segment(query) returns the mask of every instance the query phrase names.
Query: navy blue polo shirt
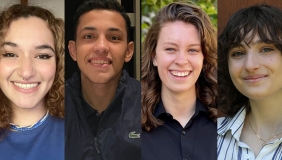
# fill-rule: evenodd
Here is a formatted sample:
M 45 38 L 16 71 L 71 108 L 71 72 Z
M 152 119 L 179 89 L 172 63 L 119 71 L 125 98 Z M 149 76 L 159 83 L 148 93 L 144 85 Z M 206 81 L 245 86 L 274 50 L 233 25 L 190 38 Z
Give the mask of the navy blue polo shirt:
M 154 114 L 154 116 L 163 121 L 163 125 L 149 132 L 143 131 L 141 136 L 142 156 L 142 160 L 217 160 L 217 132 L 216 125 L 211 118 L 209 118 L 207 110 L 201 102 L 197 99 L 195 113 L 183 129 L 181 125 L 177 120 L 173 119 L 172 115 L 166 112 L 162 102 L 157 105 Z

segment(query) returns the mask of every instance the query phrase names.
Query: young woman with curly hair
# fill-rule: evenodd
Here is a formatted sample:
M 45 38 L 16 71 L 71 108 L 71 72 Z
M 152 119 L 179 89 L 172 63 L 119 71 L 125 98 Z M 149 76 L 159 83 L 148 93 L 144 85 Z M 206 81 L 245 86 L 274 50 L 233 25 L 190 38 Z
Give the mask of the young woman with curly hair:
M 218 40 L 218 60 L 219 66 L 218 77 L 219 85 L 218 89 L 219 95 L 218 108 L 227 116 L 218 119 L 218 159 L 223 160 L 247 159 L 251 160 L 260 159 L 264 159 L 281 160 L 282 154 L 282 110 L 281 106 L 282 90 L 282 76 L 281 72 L 282 66 L 282 10 L 268 5 L 258 5 L 245 8 L 240 10 L 231 16 L 227 25 Z
M 64 63 L 64 23 L 61 19 L 55 18 L 53 14 L 49 11 L 40 7 L 19 5 L 14 5 L 4 10 L 0 13 L 0 41 L 1 43 L 0 58 L 0 151 L 1 159 L 54 159 L 64 159 Z
M 217 65 L 216 61 L 217 57 L 216 32 L 209 18 L 205 12 L 195 5 L 184 3 L 171 3 L 160 10 L 156 16 L 154 21 L 146 36 L 143 46 L 142 69 L 142 76 L 141 80 L 142 88 L 142 146 L 142 159 L 212 159 L 216 159 L 216 123 L 213 122 L 216 114 L 217 80 Z M 204 149 L 205 153 L 201 154 Z

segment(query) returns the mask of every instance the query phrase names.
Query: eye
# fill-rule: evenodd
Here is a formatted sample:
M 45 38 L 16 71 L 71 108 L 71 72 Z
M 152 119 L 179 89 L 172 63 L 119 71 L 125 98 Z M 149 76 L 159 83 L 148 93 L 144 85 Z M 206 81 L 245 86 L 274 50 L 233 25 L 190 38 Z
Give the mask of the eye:
M 42 54 L 37 56 L 34 58 L 43 59 L 49 59 L 53 56 L 51 56 L 47 54 Z
M 110 36 L 110 40 L 116 41 L 121 39 L 117 36 Z
M 268 47 L 264 48 L 260 51 L 263 52 L 269 52 L 274 50 L 271 48 L 266 48 Z
M 12 53 L 6 53 L 1 55 L 4 57 L 6 57 L 10 58 L 14 57 L 18 57 L 16 54 Z
M 232 53 L 231 56 L 237 58 L 235 57 L 239 57 L 244 55 L 246 54 L 240 51 L 236 51 Z
M 198 52 L 198 50 L 194 49 L 189 49 L 188 52 Z
M 92 39 L 93 37 L 93 35 L 86 35 L 82 37 L 85 39 Z
M 176 51 L 176 49 L 172 48 L 165 48 L 166 51 L 171 51 L 169 52 L 173 51 Z

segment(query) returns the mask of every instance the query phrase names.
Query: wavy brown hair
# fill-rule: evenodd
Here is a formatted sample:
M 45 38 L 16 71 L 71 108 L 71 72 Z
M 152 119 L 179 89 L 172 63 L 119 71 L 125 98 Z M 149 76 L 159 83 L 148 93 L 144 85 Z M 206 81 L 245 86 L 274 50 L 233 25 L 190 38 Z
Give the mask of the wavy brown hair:
M 11 23 L 12 22 L 20 18 L 27 18 L 33 16 L 40 18 L 47 22 L 49 28 L 53 34 L 54 38 L 55 45 L 56 61 L 56 70 L 54 82 L 52 86 L 48 92 L 45 97 L 46 103 L 46 107 L 51 115 L 61 118 L 64 118 L 64 57 L 64 53 L 65 49 L 64 42 L 64 23 L 62 19 L 55 18 L 53 14 L 49 11 L 43 8 L 36 6 L 28 6 L 17 4 L 6 9 L 0 13 L 0 45 L 2 49 L 3 39 Z M 10 104 L 10 100 L 5 96 L 0 89 L 0 139 L 4 134 L 9 129 L 11 121 L 12 111 Z
M 218 90 L 219 94 L 218 103 L 218 109 L 222 112 L 227 116 L 233 117 L 244 105 L 249 113 L 250 109 L 249 98 L 244 95 L 237 90 L 232 81 L 230 75 L 228 67 L 228 54 L 231 49 L 239 45 L 242 41 L 248 45 L 253 39 L 257 35 L 262 41 L 266 43 L 273 44 L 282 52 L 282 10 L 275 7 L 270 6 L 266 5 L 257 5 L 242 9 L 233 14 L 230 18 L 225 28 L 218 38 Z M 248 35 L 251 31 L 252 33 L 250 36 Z
M 160 31 L 165 24 L 169 22 L 181 21 L 192 24 L 197 27 L 201 40 L 201 46 L 204 57 L 203 67 L 199 77 L 196 83 L 196 90 L 197 98 L 208 108 L 211 117 L 215 118 L 216 116 L 217 81 L 217 49 L 216 32 L 207 14 L 197 6 L 191 4 L 175 2 L 168 5 L 161 9 L 156 16 L 154 22 L 148 32 L 142 47 L 142 51 L 143 55 L 142 60 L 141 79 L 142 89 L 141 95 L 142 105 L 141 113 L 142 117 L 141 122 L 143 130 L 149 131 L 154 128 L 156 128 L 163 123 L 153 115 L 156 105 L 161 99 L 161 87 L 162 83 L 158 74 L 157 68 L 153 66 L 153 59 L 155 56 L 155 51 Z

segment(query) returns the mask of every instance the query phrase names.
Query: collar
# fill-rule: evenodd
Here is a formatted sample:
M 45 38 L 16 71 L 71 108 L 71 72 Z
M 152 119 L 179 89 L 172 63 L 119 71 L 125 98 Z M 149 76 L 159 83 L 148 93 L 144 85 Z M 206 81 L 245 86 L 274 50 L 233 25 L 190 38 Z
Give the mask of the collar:
M 97 111 L 98 110 L 96 110 L 89 105 L 85 100 L 82 95 L 82 92 L 81 95 L 81 101 L 82 107 L 86 117 L 89 117 L 90 116 Z
M 235 116 L 231 118 L 232 117 L 226 117 L 218 118 L 218 121 L 217 126 L 218 124 L 217 130 L 218 134 L 223 136 L 229 131 L 230 131 L 232 136 L 237 140 L 239 141 L 240 136 L 242 131 L 245 119 L 246 113 L 246 108 L 244 107 L 242 107 L 236 114 Z
M 80 84 L 81 80 L 80 81 L 80 76 L 78 72 L 76 72 L 72 77 L 69 82 L 70 86 L 71 84 L 75 89 L 77 93 L 78 90 L 81 101 L 82 107 L 86 117 L 90 116 L 97 111 L 88 104 L 83 97 L 81 89 L 81 85 L 76 85 L 76 83 Z M 126 78 L 130 76 L 128 74 L 124 69 L 122 72 L 122 75 L 119 81 L 118 86 L 116 91 L 115 96 L 111 104 L 110 105 L 114 102 L 115 102 L 115 99 L 119 99 L 120 96 L 118 96 L 121 92 L 122 94 L 126 87 L 126 80 L 129 78 Z M 103 110 L 102 114 L 104 112 Z
M 156 106 L 154 113 L 154 116 L 158 118 L 163 120 L 167 118 L 172 118 L 172 115 L 166 112 L 166 111 L 163 104 L 162 100 L 160 100 L 160 101 Z M 200 113 L 198 112 L 203 112 L 207 114 L 207 110 L 205 106 L 203 104 L 199 99 L 196 99 L 196 107 L 194 115 L 191 117 L 194 118 Z

